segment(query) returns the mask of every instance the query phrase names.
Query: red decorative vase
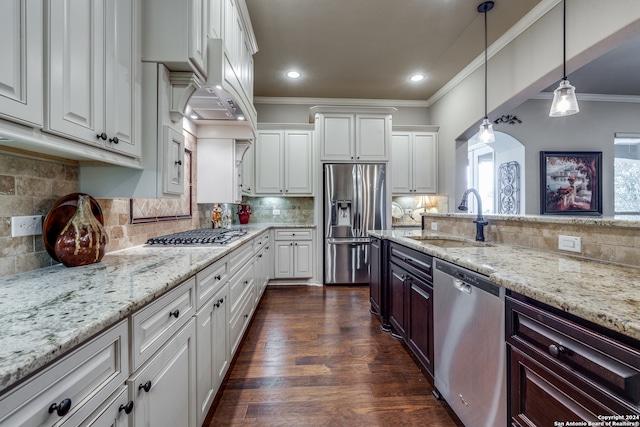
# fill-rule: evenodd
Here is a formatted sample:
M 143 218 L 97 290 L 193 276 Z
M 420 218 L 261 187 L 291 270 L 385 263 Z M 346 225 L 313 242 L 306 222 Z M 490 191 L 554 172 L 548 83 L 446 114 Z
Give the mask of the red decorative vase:
M 247 224 L 249 221 L 251 212 L 250 207 L 249 205 L 245 204 L 240 204 L 238 208 L 238 215 L 240 223 L 241 224 Z
M 103 258 L 108 240 L 107 234 L 99 220 L 93 215 L 91 207 L 90 196 L 86 195 L 79 195 L 76 212 L 59 234 L 56 239 L 54 247 L 55 253 L 57 257 L 65 266 L 69 267 L 85 265 L 99 262 Z

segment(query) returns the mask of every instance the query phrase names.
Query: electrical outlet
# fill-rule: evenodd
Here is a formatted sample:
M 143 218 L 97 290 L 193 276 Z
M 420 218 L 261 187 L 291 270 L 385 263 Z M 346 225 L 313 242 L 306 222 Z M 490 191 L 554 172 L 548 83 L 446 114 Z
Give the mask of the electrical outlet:
M 433 231 L 437 231 L 438 227 L 438 226 L 437 222 L 431 222 L 431 230 Z
M 273 209 L 272 214 L 275 216 L 279 216 L 281 214 L 279 209 Z
M 38 235 L 42 234 L 42 215 L 35 215 L 31 216 L 15 216 L 11 217 L 11 233 L 12 237 L 29 236 L 34 235 Z
M 574 236 L 558 235 L 558 249 L 568 251 L 574 252 L 581 253 L 581 238 Z

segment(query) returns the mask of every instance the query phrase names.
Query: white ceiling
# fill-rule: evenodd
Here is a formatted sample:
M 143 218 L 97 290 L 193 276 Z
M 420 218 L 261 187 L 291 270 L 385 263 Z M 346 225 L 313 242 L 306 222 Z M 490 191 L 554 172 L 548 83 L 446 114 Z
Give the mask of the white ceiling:
M 258 97 L 285 97 L 426 100 L 484 51 L 484 16 L 476 10 L 481 1 L 453 0 L 246 0 L 259 49 L 255 57 L 255 78 L 254 95 Z M 630 95 L 640 95 L 640 36 L 569 75 L 569 79 L 579 93 Z M 542 0 L 495 0 L 495 8 L 487 14 L 489 45 L 538 4 Z M 302 73 L 302 78 L 293 81 L 285 77 L 285 72 L 294 68 Z M 423 73 L 428 77 L 420 83 L 409 82 L 409 76 L 418 72 Z M 555 89 L 556 84 L 546 90 Z

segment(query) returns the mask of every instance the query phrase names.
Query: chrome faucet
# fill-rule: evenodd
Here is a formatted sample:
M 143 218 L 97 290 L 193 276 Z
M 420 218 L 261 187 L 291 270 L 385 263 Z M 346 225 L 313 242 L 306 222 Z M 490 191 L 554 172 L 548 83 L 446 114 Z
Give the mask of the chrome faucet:
M 466 190 L 458 207 L 459 210 L 466 212 L 468 209 L 467 201 L 469 193 L 473 193 L 476 197 L 478 206 L 478 211 L 477 218 L 473 221 L 476 225 L 476 234 L 475 241 L 485 241 L 484 232 L 484 226 L 488 225 L 488 222 L 483 218 L 482 213 L 482 204 L 480 195 L 477 190 L 473 188 L 470 188 Z

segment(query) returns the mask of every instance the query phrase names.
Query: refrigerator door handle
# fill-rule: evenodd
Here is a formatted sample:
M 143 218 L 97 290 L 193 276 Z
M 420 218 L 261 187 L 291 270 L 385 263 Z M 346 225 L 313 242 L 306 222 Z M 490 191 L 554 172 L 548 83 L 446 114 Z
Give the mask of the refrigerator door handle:
M 344 244 L 358 245 L 369 244 L 371 240 L 370 238 L 345 239 L 327 238 L 326 241 L 327 244 L 333 244 L 337 245 Z

